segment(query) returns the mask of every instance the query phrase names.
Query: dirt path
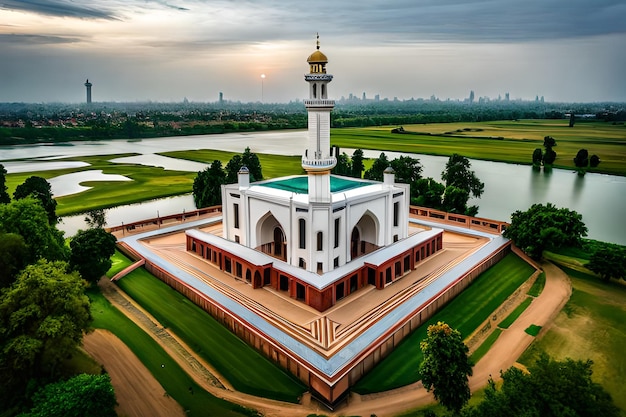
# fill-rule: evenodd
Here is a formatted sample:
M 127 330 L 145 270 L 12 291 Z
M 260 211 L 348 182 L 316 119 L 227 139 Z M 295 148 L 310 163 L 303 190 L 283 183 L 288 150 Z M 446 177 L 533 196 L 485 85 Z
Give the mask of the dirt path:
M 392 416 L 406 410 L 431 403 L 435 399 L 422 386 L 420 382 L 392 391 L 364 396 L 350 394 L 347 403 L 341 406 L 337 413 L 333 414 L 305 395 L 302 404 L 297 405 L 278 402 L 233 391 L 223 379 L 215 377 L 228 388 L 221 388 L 219 383 L 207 376 L 207 372 L 211 374 L 210 366 L 204 363 L 184 345 L 179 344 L 184 352 L 177 348 L 173 349 L 162 339 L 153 335 L 182 367 L 202 386 L 214 395 L 258 410 L 268 417 L 304 416 L 313 413 L 319 413 L 332 416 L 345 415 L 363 415 Z M 485 386 L 490 375 L 495 379 L 499 378 L 500 370 L 508 369 L 531 343 L 535 339 L 523 331 L 532 324 L 542 326 L 542 333 L 546 330 L 571 295 L 571 287 L 567 275 L 551 263 L 543 263 L 543 267 L 546 273 L 546 284 L 542 293 L 509 328 L 503 331 L 488 353 L 473 368 L 474 375 L 469 380 L 472 391 Z M 118 297 L 111 297 L 110 292 L 106 297 L 130 318 L 146 330 L 146 319 L 137 314 L 137 308 L 123 305 Z M 131 386 L 136 384 L 136 377 L 128 376 L 125 382 Z M 139 398 L 150 398 L 135 396 L 127 400 L 133 403 Z M 118 401 L 122 408 L 122 402 L 126 400 L 118 395 Z M 199 364 L 204 370 L 190 364 L 192 362 Z M 107 348 L 95 346 L 94 351 Z M 107 363 L 103 362 L 105 367 L 109 370 Z M 124 387 L 124 382 L 120 381 L 119 384 Z M 141 415 L 126 413 L 130 416 Z M 159 324 L 151 323 L 158 328 Z M 129 351 L 130 356 L 135 356 Z
M 98 329 L 84 337 L 83 344 L 84 349 L 101 364 L 103 364 L 110 377 L 115 390 L 118 403 L 116 410 L 118 415 L 129 417 L 142 417 L 146 416 L 161 417 L 184 417 L 185 413 L 181 406 L 170 397 L 164 395 L 165 391 L 143 364 L 125 344 L 113 334 L 105 330 Z

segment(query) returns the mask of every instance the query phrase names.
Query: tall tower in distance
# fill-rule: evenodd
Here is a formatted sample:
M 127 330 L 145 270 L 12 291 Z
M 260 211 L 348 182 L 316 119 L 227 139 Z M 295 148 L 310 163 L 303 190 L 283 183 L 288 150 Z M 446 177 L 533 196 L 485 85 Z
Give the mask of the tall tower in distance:
M 308 144 L 302 159 L 302 167 L 308 173 L 309 197 L 310 202 L 330 202 L 330 171 L 336 164 L 336 157 L 332 155 L 330 145 L 330 113 L 334 107 L 335 101 L 328 99 L 328 85 L 334 77 L 326 72 L 327 57 L 320 50 L 319 35 L 317 35 L 317 48 L 308 58 L 310 72 L 304 76 L 309 85 L 309 99 L 304 101 L 308 116 Z
M 92 102 L 92 92 L 91 94 L 92 83 L 90 83 L 88 79 L 87 79 L 84 85 L 85 85 L 86 89 L 86 102 L 87 104 L 91 104 Z

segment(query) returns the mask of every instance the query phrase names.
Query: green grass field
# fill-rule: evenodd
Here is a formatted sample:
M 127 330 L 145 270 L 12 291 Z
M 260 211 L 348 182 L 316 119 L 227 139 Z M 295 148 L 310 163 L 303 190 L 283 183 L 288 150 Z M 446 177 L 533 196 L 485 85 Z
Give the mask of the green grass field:
M 486 354 L 498 338 L 502 332 L 502 328 L 496 328 L 470 356 L 470 360 L 475 364 Z
M 544 351 L 552 357 L 561 360 L 567 357 L 578 360 L 593 360 L 593 380 L 599 383 L 611 394 L 616 405 L 621 408 L 623 415 L 626 415 L 626 356 L 623 351 L 626 344 L 626 326 L 624 322 L 626 315 L 626 286 L 613 282 L 604 282 L 597 278 L 572 269 L 563 268 L 570 277 L 573 289 L 572 296 L 547 332 L 532 344 L 518 361 L 528 366 Z
M 495 311 L 498 306 L 524 282 L 532 275 L 534 269 L 520 258 L 513 254 L 509 254 L 501 261 L 486 271 L 467 289 L 458 296 L 426 323 L 410 335 L 386 358 L 356 384 L 354 391 L 361 394 L 380 392 L 410 384 L 419 380 L 420 376 L 418 370 L 423 356 L 418 344 L 425 339 L 428 325 L 441 321 L 460 331 L 464 337 L 469 335 Z
M 542 147 L 544 136 L 553 136 L 557 142 L 555 167 L 570 169 L 574 167 L 573 159 L 580 148 L 588 149 L 590 155 L 597 154 L 602 161 L 598 167 L 589 172 L 599 172 L 626 176 L 626 125 L 615 125 L 603 122 L 577 122 L 573 128 L 569 128 L 567 120 L 539 120 L 421 124 L 417 125 L 403 125 L 404 129 L 415 134 L 392 134 L 391 129 L 398 126 L 332 129 L 331 144 L 347 148 L 375 149 L 447 156 L 457 153 L 470 158 L 525 164 L 531 164 L 533 149 Z
M 254 414 L 249 410 L 211 395 L 195 383 L 193 379 L 147 334 L 109 303 L 99 291 L 91 290 L 89 294 L 92 312 L 94 318 L 93 327 L 111 331 L 131 349 L 159 382 L 166 392 L 180 404 L 187 411 L 187 415 L 200 417 L 209 416 L 248 416 Z M 189 392 L 189 387 L 193 387 L 193 392 Z
M 232 333 L 189 300 L 150 274 L 144 268 L 139 268 L 117 282 L 119 287 L 147 310 L 164 326 L 172 329 L 175 334 L 180 337 L 198 354 L 214 366 L 238 391 L 268 398 L 291 402 L 296 402 L 306 389 L 302 383 L 275 365 Z

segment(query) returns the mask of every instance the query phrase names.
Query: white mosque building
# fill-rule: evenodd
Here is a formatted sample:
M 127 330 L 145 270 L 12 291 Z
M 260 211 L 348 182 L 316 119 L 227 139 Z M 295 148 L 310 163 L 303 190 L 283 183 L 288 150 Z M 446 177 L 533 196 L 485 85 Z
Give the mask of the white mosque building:
M 416 263 L 442 248 L 442 230 L 436 230 L 409 237 L 409 184 L 394 183 L 394 172 L 390 167 L 384 172 L 384 182 L 371 181 L 333 175 L 331 171 L 337 161 L 330 145 L 330 115 L 335 103 L 328 96 L 328 86 L 334 77 L 325 70 L 329 59 L 319 50 L 319 38 L 317 48 L 307 59 L 310 71 L 304 78 L 309 84 L 309 99 L 304 101 L 308 114 L 308 141 L 302 157 L 302 166 L 306 174 L 250 183 L 248 170 L 244 167 L 240 172 L 238 183 L 222 186 L 223 238 L 194 230 L 188 231 L 188 248 L 213 262 L 226 272 L 246 280 L 256 288 L 269 285 L 322 311 L 332 306 L 339 300 L 369 284 L 382 288 L 414 269 Z

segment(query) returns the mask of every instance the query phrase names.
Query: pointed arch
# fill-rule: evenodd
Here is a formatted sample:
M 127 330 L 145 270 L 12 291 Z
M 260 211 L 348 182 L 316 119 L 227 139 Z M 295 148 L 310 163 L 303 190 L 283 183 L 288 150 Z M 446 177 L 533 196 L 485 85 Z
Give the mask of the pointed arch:
M 256 227 L 257 244 L 256 249 L 262 252 L 283 260 L 287 260 L 287 245 L 285 229 L 275 216 L 269 211 L 258 220 Z
M 352 260 L 353 259 L 378 249 L 379 231 L 380 229 L 378 220 L 374 214 L 371 211 L 367 210 L 366 211 L 352 229 L 350 251 Z

